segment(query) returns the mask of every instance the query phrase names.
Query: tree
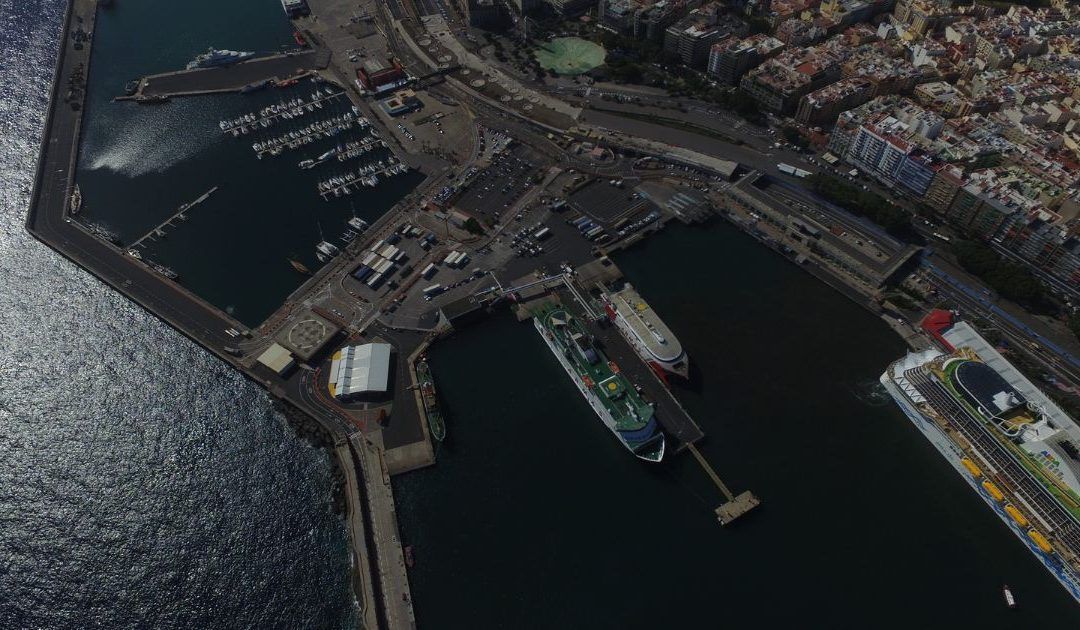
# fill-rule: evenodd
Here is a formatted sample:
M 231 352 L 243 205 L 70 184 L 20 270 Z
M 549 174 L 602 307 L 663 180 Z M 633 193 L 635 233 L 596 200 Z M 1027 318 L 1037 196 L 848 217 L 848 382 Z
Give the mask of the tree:
M 464 228 L 470 233 L 476 235 L 483 235 L 485 231 L 478 221 L 474 218 L 470 217 L 470 218 L 466 220 L 464 224 Z

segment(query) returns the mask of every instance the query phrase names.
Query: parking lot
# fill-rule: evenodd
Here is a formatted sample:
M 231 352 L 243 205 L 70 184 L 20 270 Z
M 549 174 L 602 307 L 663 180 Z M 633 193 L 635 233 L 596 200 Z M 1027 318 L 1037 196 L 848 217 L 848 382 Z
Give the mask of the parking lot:
M 417 229 L 407 230 L 408 234 L 402 234 L 400 230 L 389 237 L 366 245 L 357 262 L 357 269 L 342 279 L 342 286 L 352 295 L 368 301 L 373 301 L 397 289 L 417 271 L 427 264 L 425 261 L 431 254 L 442 247 L 438 240 L 432 240 L 429 231 Z M 377 252 L 386 251 L 387 246 L 395 248 L 401 252 L 377 281 L 372 281 L 374 276 L 378 274 L 377 270 L 358 277 L 357 271 L 363 266 L 372 267 L 386 259 Z M 365 263 L 371 256 L 374 251 L 376 257 Z
M 534 185 L 533 178 L 538 172 L 538 161 L 534 159 L 530 151 L 521 147 L 515 147 L 493 158 L 493 164 L 478 172 L 454 205 L 462 210 L 479 217 L 483 223 L 490 225 L 500 221 L 502 213 Z
M 610 224 L 648 206 L 653 205 L 632 189 L 639 182 L 635 179 L 604 180 L 598 179 L 572 194 L 569 199 L 569 204 L 575 210 L 599 222 Z

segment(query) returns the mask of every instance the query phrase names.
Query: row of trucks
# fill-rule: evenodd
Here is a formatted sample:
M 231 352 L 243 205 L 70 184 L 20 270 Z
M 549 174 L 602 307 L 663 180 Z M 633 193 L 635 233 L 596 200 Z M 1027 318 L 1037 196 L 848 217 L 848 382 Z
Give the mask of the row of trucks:
M 605 233 L 604 227 L 585 216 L 570 221 L 570 224 L 577 228 L 585 238 L 591 241 L 602 242 L 611 237 Z
M 397 269 L 397 265 L 401 263 L 407 258 L 406 253 L 395 245 L 401 239 L 395 234 L 373 245 L 361 261 L 360 266 L 352 273 L 353 277 L 373 289 L 377 288 L 391 276 Z

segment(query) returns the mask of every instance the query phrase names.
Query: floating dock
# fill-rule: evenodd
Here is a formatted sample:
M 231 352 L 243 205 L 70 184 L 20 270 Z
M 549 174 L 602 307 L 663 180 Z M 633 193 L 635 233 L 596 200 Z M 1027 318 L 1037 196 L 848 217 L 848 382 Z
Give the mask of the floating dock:
M 758 506 L 760 502 L 752 492 L 746 491 L 736 496 L 729 489 L 722 481 L 704 457 L 693 444 L 688 444 L 687 447 L 703 469 L 725 497 L 726 501 L 714 510 L 721 525 L 726 525 Z

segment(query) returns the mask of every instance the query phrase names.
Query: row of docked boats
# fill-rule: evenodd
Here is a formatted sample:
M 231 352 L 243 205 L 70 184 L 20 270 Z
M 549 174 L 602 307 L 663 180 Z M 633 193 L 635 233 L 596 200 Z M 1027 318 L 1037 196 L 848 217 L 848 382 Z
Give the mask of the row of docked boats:
M 235 137 L 269 126 L 275 121 L 279 119 L 291 120 L 323 108 L 326 101 L 340 96 L 344 92 L 335 92 L 331 87 L 324 87 L 312 93 L 309 100 L 299 97 L 269 105 L 255 112 L 250 112 L 233 119 L 226 119 L 219 121 L 219 127 L 223 133 L 231 133 Z
M 346 113 L 313 123 L 299 130 L 292 131 L 270 139 L 253 143 L 252 148 L 261 160 L 264 153 L 277 156 L 287 149 L 292 150 L 311 143 L 323 138 L 333 137 L 357 124 L 357 118 L 351 111 Z
M 359 157 L 379 148 L 387 148 L 386 142 L 376 137 L 368 137 L 363 140 L 348 142 L 343 145 L 339 145 L 315 158 L 302 160 L 297 165 L 302 169 L 311 169 L 335 157 L 339 163 Z
M 380 176 L 390 177 L 406 173 L 409 169 L 407 165 L 390 158 L 385 161 L 381 160 L 375 163 L 364 166 L 357 170 L 321 181 L 317 183 L 317 191 L 327 201 L 331 196 L 338 197 L 354 193 L 362 187 L 374 187 L 378 185 Z
M 340 249 L 332 243 L 326 240 L 320 225 L 319 230 L 320 240 L 316 245 L 316 257 L 320 262 L 325 263 L 340 253 Z M 358 217 L 353 214 L 347 221 L 349 227 L 341 236 L 342 241 L 347 244 L 366 231 L 370 226 L 366 221 Z M 298 264 L 294 260 L 293 265 L 298 271 L 302 270 L 297 266 Z M 302 271 L 306 273 L 311 273 L 304 268 Z

